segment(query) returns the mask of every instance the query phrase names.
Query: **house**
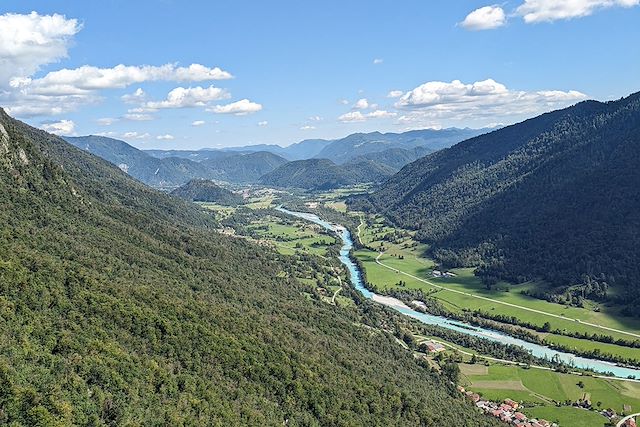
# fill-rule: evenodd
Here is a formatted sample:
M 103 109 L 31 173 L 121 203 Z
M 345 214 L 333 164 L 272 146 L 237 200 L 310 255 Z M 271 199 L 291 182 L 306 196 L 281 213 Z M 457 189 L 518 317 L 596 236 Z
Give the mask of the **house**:
M 514 414 L 514 418 L 517 420 L 522 421 L 526 421 L 527 419 L 526 415 L 522 414 L 524 413 L 517 412 Z
M 519 403 L 514 401 L 514 400 L 508 398 L 504 400 L 504 403 L 508 405 L 514 409 L 516 409 L 519 407 Z
M 436 353 L 441 352 L 446 350 L 444 346 L 441 344 L 436 342 L 430 341 L 428 341 L 424 343 L 426 346 L 428 351 L 432 353 Z

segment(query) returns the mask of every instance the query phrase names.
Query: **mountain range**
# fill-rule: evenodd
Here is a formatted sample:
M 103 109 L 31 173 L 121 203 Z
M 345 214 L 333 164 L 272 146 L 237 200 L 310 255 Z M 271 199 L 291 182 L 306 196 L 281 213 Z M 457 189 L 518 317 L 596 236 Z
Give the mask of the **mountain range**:
M 446 266 L 478 266 L 477 273 L 489 283 L 500 278 L 520 282 L 542 279 L 547 285 L 536 289 L 539 296 L 567 303 L 580 304 L 583 297 L 618 302 L 626 314 L 636 314 L 640 299 L 640 209 L 640 92 L 626 98 L 609 102 L 586 101 L 565 109 L 551 112 L 493 132 L 470 139 L 422 158 L 406 166 L 372 195 L 350 201 L 353 207 L 375 210 L 387 216 L 394 223 L 417 230 L 417 237 L 431 245 L 430 253 Z
M 243 184 L 260 182 L 261 177 L 290 161 L 317 159 L 328 159 L 339 165 L 348 163 L 350 168 L 365 165 L 372 167 L 373 171 L 359 171 L 341 172 L 342 178 L 336 179 L 335 183 L 344 182 L 379 181 L 378 176 L 397 171 L 406 164 L 436 150 L 487 131 L 483 129 L 476 130 L 451 128 L 442 130 L 423 130 L 400 133 L 382 133 L 354 134 L 338 140 L 315 139 L 302 141 L 286 147 L 265 144 L 221 149 L 183 150 L 139 150 L 120 140 L 99 136 L 66 137 L 67 142 L 99 156 L 117 165 L 123 170 L 144 183 L 158 188 L 175 188 L 195 178 L 224 181 Z

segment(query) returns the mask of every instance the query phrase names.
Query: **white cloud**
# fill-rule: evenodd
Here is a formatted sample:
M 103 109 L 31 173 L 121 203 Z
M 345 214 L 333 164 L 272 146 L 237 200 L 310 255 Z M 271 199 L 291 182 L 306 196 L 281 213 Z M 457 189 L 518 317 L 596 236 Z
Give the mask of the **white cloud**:
M 97 123 L 102 126 L 109 126 L 118 121 L 118 119 L 116 118 L 101 118 L 97 120 Z
M 206 122 L 202 120 L 195 120 L 197 121 L 193 121 L 191 125 L 195 127 L 204 125 Z
M 384 60 L 380 58 L 377 58 L 373 60 L 373 64 L 376 65 L 382 64 L 384 61 Z
M 557 108 L 561 108 L 585 99 L 586 95 L 580 92 L 572 90 L 568 91 L 546 90 L 529 92 L 525 91 L 510 90 L 506 86 L 491 79 L 465 84 L 458 80 L 450 82 L 442 82 L 436 81 L 428 82 L 406 93 L 395 103 L 395 107 L 409 112 L 398 119 L 400 123 L 413 123 L 418 122 L 436 125 L 443 121 L 454 121 L 458 123 L 481 120 L 486 122 L 488 118 L 508 122 L 509 117 L 515 118 L 534 115 Z
M 147 139 L 151 137 L 152 136 L 148 133 L 140 133 L 134 131 L 130 132 L 125 132 L 122 136 L 123 138 L 132 139 Z
M 41 15 L 36 12 L 32 12 L 27 15 L 8 13 L 0 16 L 0 87 L 5 87 L 12 78 L 18 80 L 32 75 L 44 65 L 56 62 L 67 57 L 68 49 L 74 35 L 80 31 L 82 27 L 76 19 L 68 19 L 63 15 Z
M 387 94 L 387 98 L 397 98 L 401 97 L 404 93 L 403 91 L 399 90 L 392 90 Z
M 260 121 L 259 123 L 258 121 L 258 126 L 263 127 L 267 126 L 268 125 L 268 121 Z
M 397 113 L 383 110 L 376 110 L 371 112 L 366 115 L 367 118 L 389 118 L 397 116 Z
M 354 111 L 346 113 L 340 116 L 338 120 L 345 123 L 354 122 L 363 122 L 369 119 L 378 119 L 389 118 L 397 116 L 397 113 L 393 112 L 389 112 L 384 110 L 376 110 L 369 113 L 365 114 L 359 111 Z
M 549 0 L 525 0 L 523 4 L 517 8 L 516 13 L 524 18 L 524 22 L 531 23 L 569 19 L 587 16 L 600 9 L 615 7 L 623 7 L 628 8 L 640 5 L 640 0 L 570 0 L 565 1 Z
M 313 130 L 317 128 L 314 126 L 309 125 L 305 125 L 301 127 L 300 130 Z
M 343 99 L 338 102 L 343 105 L 348 105 L 350 103 L 349 100 L 345 99 Z
M 353 111 L 344 114 L 339 117 L 338 120 L 342 122 L 362 122 L 366 120 L 366 119 L 363 114 L 359 111 Z
M 156 102 L 147 102 L 145 105 L 146 108 L 154 109 L 175 108 L 202 107 L 206 106 L 208 102 L 224 99 L 228 99 L 230 96 L 226 90 L 212 86 L 205 88 L 199 86 L 186 88 L 182 87 L 178 87 L 170 91 L 165 100 Z
M 126 120 L 137 121 L 149 121 L 154 120 L 154 118 L 151 114 L 139 113 L 128 113 L 123 116 Z
M 58 135 L 70 135 L 74 133 L 75 129 L 75 123 L 71 120 L 59 120 L 61 121 L 42 123 L 42 129 L 50 133 Z
M 126 103 L 131 103 L 135 104 L 143 102 L 146 100 L 147 96 L 145 92 L 142 88 L 138 88 L 134 93 L 130 94 L 126 94 L 121 97 L 122 100 Z
M 353 108 L 356 109 L 366 109 L 369 107 L 369 103 L 367 99 L 365 98 L 361 98 L 354 104 Z
M 165 134 L 163 135 L 159 135 L 155 138 L 158 140 L 174 140 L 175 138 L 173 135 L 169 134 Z
M 160 66 L 145 65 L 141 66 L 128 66 L 121 64 L 111 68 L 102 68 L 86 65 L 73 69 L 64 69 L 50 72 L 40 79 L 32 79 L 12 80 L 12 86 L 18 88 L 28 88 L 31 93 L 46 95 L 60 95 L 79 94 L 97 90 L 106 89 L 125 88 L 133 84 L 151 81 L 183 81 L 190 82 L 227 79 L 232 78 L 231 74 L 218 68 L 208 68 L 199 64 L 192 64 L 188 67 L 178 67 L 174 64 L 167 64 Z
M 262 104 L 255 103 L 246 99 L 242 99 L 242 100 L 228 104 L 224 105 L 217 105 L 206 110 L 219 114 L 224 114 L 245 115 L 257 112 L 263 109 Z
M 503 26 L 506 22 L 506 18 L 504 10 L 500 6 L 495 5 L 491 6 L 486 6 L 475 10 L 468 14 L 460 25 L 469 30 L 483 30 L 494 29 Z
M 323 120 L 324 119 L 320 116 L 316 115 L 317 116 L 313 116 L 309 117 L 310 122 L 311 121 L 318 122 Z

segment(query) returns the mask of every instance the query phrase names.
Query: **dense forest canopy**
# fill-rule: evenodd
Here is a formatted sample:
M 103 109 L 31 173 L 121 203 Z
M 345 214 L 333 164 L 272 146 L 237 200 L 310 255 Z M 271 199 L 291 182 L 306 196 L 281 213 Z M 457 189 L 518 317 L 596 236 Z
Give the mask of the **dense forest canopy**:
M 362 311 L 340 309 L 305 298 L 306 286 L 285 276 L 287 258 L 238 238 L 225 237 L 212 231 L 220 225 L 196 206 L 147 188 L 110 164 L 55 137 L 14 120 L 0 112 L 0 423 L 14 426 L 271 425 L 364 425 L 485 426 L 497 424 L 491 419 L 479 417 L 472 406 L 452 394 L 450 384 L 418 362 L 388 335 L 366 329 Z
M 395 223 L 418 230 L 418 238 L 431 244 L 431 253 L 446 266 L 479 265 L 478 273 L 490 281 L 502 278 L 520 282 L 532 279 L 545 279 L 553 289 L 540 289 L 540 296 L 563 302 L 579 302 L 582 297 L 617 300 L 626 314 L 636 313 L 640 299 L 640 204 L 640 93 L 614 102 L 585 101 L 569 108 L 552 112 L 463 142 L 425 157 L 405 167 L 371 196 L 351 201 L 353 207 L 376 210 L 383 213 Z

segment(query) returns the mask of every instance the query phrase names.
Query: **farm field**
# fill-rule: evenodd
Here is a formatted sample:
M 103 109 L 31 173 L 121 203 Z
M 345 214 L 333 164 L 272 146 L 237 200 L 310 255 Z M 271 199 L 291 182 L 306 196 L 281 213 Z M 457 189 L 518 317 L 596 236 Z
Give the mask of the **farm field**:
M 580 399 L 588 398 L 594 407 L 604 409 L 611 408 L 620 413 L 624 412 L 625 405 L 633 411 L 640 410 L 640 383 L 566 374 L 550 371 L 495 364 L 488 367 L 481 365 L 460 364 L 464 386 L 490 400 L 499 401 L 509 398 L 525 403 L 524 413 L 532 417 L 539 417 L 552 421 L 560 421 L 560 426 L 587 426 L 604 424 L 607 420 L 597 413 L 570 407 L 557 407 L 556 402 L 574 402 Z
M 307 251 L 312 254 L 321 256 L 325 256 L 328 247 L 335 243 L 335 237 L 321 233 L 321 229 L 317 226 L 300 221 L 295 221 L 290 224 L 286 224 L 279 221 L 275 218 L 270 217 L 266 219 L 258 221 L 254 221 L 248 228 L 253 231 L 261 238 L 270 241 L 275 244 L 278 251 L 285 255 L 292 255 L 298 250 Z
M 640 334 L 640 321 L 615 315 L 607 311 L 605 307 L 600 307 L 601 311 L 588 308 L 571 307 L 552 303 L 521 294 L 520 292 L 536 285 L 532 283 L 517 285 L 500 282 L 489 291 L 478 278 L 473 275 L 473 269 L 469 268 L 450 270 L 456 277 L 438 278 L 432 276 L 433 261 L 422 256 L 427 246 L 413 242 L 410 237 L 400 243 L 392 243 L 382 240 L 382 236 L 395 230 L 376 222 L 373 227 L 362 226 L 361 231 L 361 241 L 372 248 L 384 248 L 385 252 L 378 260 L 384 264 L 450 289 L 488 298 L 503 302 L 546 312 L 560 316 Z M 573 320 L 566 320 L 527 311 L 478 299 L 471 296 L 458 294 L 438 289 L 425 283 L 397 273 L 380 266 L 371 277 L 372 283 L 382 290 L 392 287 L 402 278 L 408 288 L 423 289 L 437 292 L 434 296 L 461 308 L 476 309 L 513 316 L 541 326 L 548 321 L 554 329 L 593 333 L 599 331 L 591 326 L 582 324 Z M 378 252 L 362 250 L 357 254 L 369 270 L 371 263 L 375 263 Z M 600 332 L 619 338 L 634 339 L 630 335 L 602 330 Z

